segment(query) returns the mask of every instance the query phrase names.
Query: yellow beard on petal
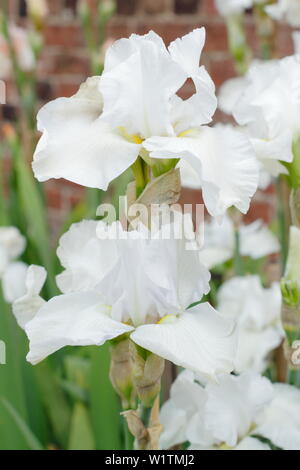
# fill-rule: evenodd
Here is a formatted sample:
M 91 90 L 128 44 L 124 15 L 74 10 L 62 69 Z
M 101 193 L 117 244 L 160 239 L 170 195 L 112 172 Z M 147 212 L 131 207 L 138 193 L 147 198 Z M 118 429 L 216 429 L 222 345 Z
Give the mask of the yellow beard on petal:
M 177 319 L 176 315 L 170 314 L 169 314 L 165 316 L 160 319 L 157 323 L 158 324 L 172 323 Z

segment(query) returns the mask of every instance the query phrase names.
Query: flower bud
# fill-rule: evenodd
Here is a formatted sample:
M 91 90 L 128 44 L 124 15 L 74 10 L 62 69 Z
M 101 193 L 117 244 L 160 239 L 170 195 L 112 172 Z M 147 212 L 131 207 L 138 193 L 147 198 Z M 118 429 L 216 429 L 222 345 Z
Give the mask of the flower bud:
M 122 335 L 122 337 L 115 340 L 111 341 L 111 357 L 110 372 L 109 374 L 111 382 L 115 390 L 121 398 L 123 410 L 126 410 L 132 408 L 136 408 L 136 400 L 133 382 L 133 366 L 130 348 L 130 341 L 126 335 Z
M 116 5 L 114 0 L 103 0 L 100 2 L 99 9 L 99 13 L 102 18 L 102 21 L 106 22 L 114 13 L 116 8 Z
M 143 406 L 147 408 L 151 408 L 160 392 L 161 382 L 161 378 L 164 370 L 165 362 L 162 358 L 150 352 L 145 350 L 131 341 L 131 351 L 133 363 L 133 381 L 139 398 Z
M 46 16 L 47 18 L 48 12 L 48 6 L 46 0 L 27 0 L 27 7 L 28 15 L 31 19 L 37 30 L 39 30 L 43 27 Z
M 88 26 L 91 20 L 92 15 L 91 14 L 91 9 L 89 3 L 85 0 L 80 0 L 78 4 L 77 9 L 79 16 L 82 22 L 85 26 Z

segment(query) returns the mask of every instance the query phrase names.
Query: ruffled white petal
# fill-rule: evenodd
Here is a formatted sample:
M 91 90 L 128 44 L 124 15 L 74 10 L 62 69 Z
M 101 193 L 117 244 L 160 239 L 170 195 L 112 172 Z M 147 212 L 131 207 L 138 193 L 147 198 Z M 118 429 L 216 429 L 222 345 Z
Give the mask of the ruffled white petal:
M 117 262 L 113 268 L 97 285 L 97 289 L 102 295 L 106 303 L 112 305 L 112 317 L 117 320 L 127 321 L 131 320 L 136 327 L 144 323 L 153 322 L 170 313 L 175 314 L 180 313 L 192 303 L 201 300 L 202 296 L 209 291 L 210 272 L 201 264 L 198 255 L 198 247 L 190 215 L 183 215 L 179 212 L 167 210 L 163 219 L 163 225 L 155 229 L 153 221 L 151 233 L 143 226 L 128 232 L 119 233 L 119 238 L 112 241 L 117 253 Z M 105 240 L 100 244 L 101 250 L 105 249 Z
M 168 48 L 172 59 L 181 66 L 186 73 L 193 81 L 197 92 L 191 97 L 185 101 L 177 99 L 176 104 L 177 109 L 172 111 L 178 116 L 174 123 L 177 133 L 200 125 L 209 123 L 216 109 L 217 101 L 215 94 L 215 86 L 204 66 L 199 66 L 201 54 L 205 41 L 205 28 L 199 28 L 186 35 L 173 41 Z
M 281 303 L 281 296 L 279 284 L 274 282 L 270 288 L 263 288 L 259 276 L 253 275 L 247 275 L 249 276 L 234 277 L 224 283 L 219 290 L 218 294 L 219 308 L 221 312 L 233 318 L 238 319 L 240 324 L 242 324 L 246 327 L 260 330 L 265 326 L 278 322 L 280 317 Z
M 176 134 L 180 134 L 193 128 L 201 126 L 201 125 L 210 123 L 217 106 L 217 99 L 215 95 L 215 86 L 206 70 L 204 66 L 201 66 L 198 70 L 197 74 L 193 79 L 195 85 L 196 91 L 190 98 L 183 100 L 176 95 L 171 102 L 172 105 L 171 110 L 172 121 Z
M 181 66 L 185 70 L 189 77 L 194 77 L 197 73 L 199 68 L 199 64 L 202 51 L 205 41 L 205 27 L 194 29 L 194 30 L 181 38 L 178 38 L 169 45 L 168 49 L 173 60 Z
M 30 350 L 26 359 L 33 364 L 40 362 L 49 355 L 67 345 L 74 346 L 101 345 L 106 341 L 127 332 L 131 331 L 132 327 L 112 320 L 107 314 L 107 307 L 103 306 L 102 301 L 98 294 L 94 292 L 80 292 L 82 293 L 67 294 L 53 298 L 43 306 L 31 321 L 27 324 L 25 329 L 30 342 Z
M 228 114 L 232 114 L 233 111 L 247 84 L 247 78 L 243 77 L 236 77 L 231 79 L 230 79 L 223 83 L 219 90 L 218 99 L 218 105 L 219 109 Z
M 0 230 L 0 275 L 2 274 L 7 264 L 12 260 L 20 256 L 23 252 L 25 248 L 26 244 L 26 240 L 21 234 L 17 228 L 12 226 L 10 227 L 1 227 Z
M 274 4 L 268 5 L 265 8 L 266 12 L 272 17 L 276 20 L 284 19 L 290 25 L 294 27 L 300 27 L 300 5 L 298 0 L 278 0 L 278 2 Z
M 28 267 L 25 279 L 24 280 L 24 294 L 15 300 L 13 304 L 13 312 L 20 327 L 24 329 L 27 323 L 33 319 L 36 314 L 45 303 L 45 300 L 39 295 L 42 288 L 45 282 L 47 274 L 45 269 L 40 266 L 32 265 Z
M 208 397 L 205 408 L 205 422 L 207 427 L 211 432 L 216 442 L 225 443 L 230 447 L 234 446 L 238 443 L 239 439 L 247 435 L 253 423 L 264 407 L 272 401 L 273 393 L 273 388 L 271 382 L 265 378 L 253 373 L 245 373 L 238 377 L 230 375 L 224 375 L 220 377 L 218 384 L 207 384 L 206 389 Z
M 27 270 L 27 265 L 22 262 L 13 262 L 8 265 L 4 272 L 2 279 L 2 283 L 3 295 L 6 302 L 11 303 L 17 299 L 25 294 L 26 287 L 25 286 L 25 282 Z
M 259 434 L 265 437 L 278 447 L 285 450 L 300 450 L 300 391 L 295 387 L 285 384 L 274 384 L 275 396 L 270 406 L 266 409 L 255 434 Z
M 269 288 L 263 288 L 260 280 L 258 276 L 244 276 L 233 278 L 223 284 L 218 292 L 218 309 L 225 315 L 236 320 L 239 340 L 238 345 L 238 350 L 236 362 L 236 370 L 239 372 L 246 370 L 252 369 L 258 372 L 263 372 L 268 362 L 268 357 L 271 351 L 280 344 L 284 335 L 282 329 L 280 317 L 281 311 L 281 296 L 279 284 L 275 283 Z
M 232 258 L 234 253 L 234 247 L 235 239 L 233 223 L 229 217 L 225 214 L 221 223 L 217 219 L 213 218 L 209 222 L 205 222 L 204 229 L 204 244 L 199 254 L 200 259 L 207 268 L 210 269 L 215 266 L 223 263 Z
M 195 382 L 195 374 L 189 370 L 185 370 L 180 373 L 171 387 L 170 394 L 170 398 L 162 407 L 160 417 L 161 422 L 164 428 L 161 438 L 162 448 L 168 448 L 191 439 L 192 434 L 191 429 L 191 420 L 197 424 L 197 430 L 203 423 L 203 413 L 204 407 L 207 397 L 205 390 L 199 384 Z M 201 414 L 200 419 L 198 419 Z
M 93 289 L 110 270 L 114 266 L 117 261 L 116 242 L 107 238 L 100 240 L 97 235 L 96 231 L 100 232 L 102 228 L 106 230 L 106 224 L 100 221 L 84 220 L 83 221 L 72 225 L 68 232 L 63 235 L 60 240 L 57 254 L 62 265 L 65 269 L 56 279 L 58 287 L 64 293 Z
M 175 308 L 182 310 L 186 309 L 192 303 L 200 300 L 210 289 L 209 282 L 211 277 L 209 272 L 199 259 L 199 251 L 190 214 L 183 215 L 179 212 L 174 212 L 174 223 L 166 224 L 156 235 L 158 240 L 151 240 L 148 244 L 145 254 L 145 268 L 148 275 L 152 280 L 162 286 L 166 289 L 166 303 L 176 312 Z M 190 245 L 194 242 L 194 250 Z M 180 236 L 176 237 L 177 232 Z
M 226 17 L 227 16 L 238 14 L 242 13 L 245 9 L 250 8 L 253 4 L 253 0 L 215 0 L 215 3 L 218 10 L 221 15 Z
M 190 310 L 173 321 L 168 323 L 144 325 L 137 328 L 131 335 L 133 341 L 144 348 L 176 364 L 214 378 L 217 373 L 224 372 L 229 372 L 232 370 L 236 347 L 233 323 L 225 321 L 223 317 L 208 304 L 204 303 Z
M 205 223 L 204 238 L 204 244 L 200 252 L 200 258 L 204 265 L 209 269 L 230 259 L 233 258 L 235 249 L 235 231 L 233 221 L 225 214 L 221 223 L 216 219 L 213 218 L 211 221 Z M 279 252 L 279 242 L 275 236 L 261 220 L 257 220 L 250 224 L 245 225 L 241 224 L 239 230 L 240 254 L 243 256 L 248 256 L 255 259 L 275 253 Z
M 275 235 L 270 231 L 266 225 L 264 225 L 262 220 L 257 220 L 252 223 L 247 225 L 242 225 L 240 228 L 240 248 L 242 256 L 249 256 L 255 259 L 275 253 L 279 253 L 280 247 L 279 242 Z
M 160 438 L 160 445 L 162 449 L 168 449 L 185 441 L 185 430 L 187 423 L 187 418 L 186 414 L 184 410 L 178 409 L 172 401 L 168 401 L 162 408 L 160 414 L 160 421 L 164 429 Z
M 292 142 L 294 137 L 299 131 L 300 98 L 299 87 L 300 71 L 299 56 L 295 55 L 276 61 L 268 61 L 264 63 L 256 63 L 251 66 L 247 75 L 248 84 L 233 111 L 233 115 L 240 125 L 246 125 L 246 131 L 252 140 L 258 157 L 264 162 L 268 160 L 283 160 L 289 162 L 293 160 L 292 149 Z
M 117 262 L 107 275 L 97 284 L 97 291 L 101 293 L 102 297 L 107 304 L 112 305 L 111 315 L 115 320 L 128 322 L 129 321 L 135 326 L 145 323 L 147 317 L 153 319 L 157 319 L 161 309 L 165 310 L 166 302 L 166 289 L 164 285 L 164 275 L 160 273 L 158 277 L 154 279 L 150 274 L 151 268 L 148 264 L 149 260 L 149 252 L 147 240 L 143 236 L 141 232 L 135 231 L 125 232 L 126 236 L 125 240 L 121 238 L 115 241 L 115 245 L 117 253 Z M 160 251 L 160 242 L 153 239 L 148 242 L 155 245 Z
M 49 103 L 42 108 L 38 114 L 38 128 L 43 134 L 35 151 L 33 165 L 34 174 L 39 181 L 45 181 L 50 178 L 63 178 L 82 185 L 106 190 L 109 183 L 123 172 L 134 162 L 138 155 L 140 146 L 126 140 L 117 131 L 113 132 L 100 118 L 102 107 L 102 102 L 99 94 L 99 100 L 95 99 L 95 83 L 91 82 L 88 91 L 81 89 L 78 94 L 71 98 L 60 98 Z
M 199 175 L 197 173 L 191 165 L 186 160 L 182 159 L 178 162 L 177 168 L 180 168 L 180 171 L 181 183 L 183 187 L 194 189 L 201 189 L 201 183 Z
M 123 38 L 114 42 L 109 48 L 106 53 L 105 60 L 104 68 L 104 72 L 108 72 L 119 65 L 123 62 L 127 60 L 132 54 L 138 51 L 139 45 L 139 41 L 143 41 L 146 40 L 151 42 L 159 48 L 162 50 L 160 51 L 167 53 L 167 50 L 163 41 L 161 37 L 152 30 L 147 33 L 148 34 L 142 35 L 133 34 L 128 38 Z
M 175 63 L 162 47 L 157 42 L 144 37 L 133 37 L 129 40 L 132 44 L 133 51 L 128 58 L 104 73 L 101 78 L 101 89 L 104 99 L 104 104 L 102 120 L 108 123 L 113 128 L 124 127 L 127 133 L 146 138 L 153 135 L 174 135 L 170 119 L 170 109 L 169 100 L 183 84 L 187 77 L 179 65 Z
M 216 216 L 223 215 L 226 209 L 233 205 L 237 207 L 241 212 L 247 212 L 251 198 L 256 190 L 258 182 L 258 167 L 252 147 L 247 137 L 231 128 L 224 126 L 219 126 L 215 128 L 203 127 L 198 131 L 191 132 L 188 136 L 180 138 L 154 137 L 146 140 L 143 144 L 153 158 L 184 158 L 191 164 L 198 174 L 201 181 L 204 202 L 211 215 Z
M 235 370 L 238 373 L 248 370 L 253 370 L 262 374 L 266 369 L 270 361 L 270 353 L 276 349 L 282 342 L 284 335 L 282 328 L 276 325 L 271 325 L 260 331 L 257 331 L 240 327 L 237 328 L 238 334 L 238 350 L 236 358 Z
M 294 49 L 296 54 L 300 54 L 300 33 L 299 31 L 295 31 L 292 33 L 294 45 Z

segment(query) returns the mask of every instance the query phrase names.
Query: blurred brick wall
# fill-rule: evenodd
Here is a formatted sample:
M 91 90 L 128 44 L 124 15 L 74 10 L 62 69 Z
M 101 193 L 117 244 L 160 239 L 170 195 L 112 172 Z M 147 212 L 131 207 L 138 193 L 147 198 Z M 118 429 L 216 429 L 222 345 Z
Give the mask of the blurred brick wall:
M 205 26 L 207 34 L 206 44 L 202 56 L 202 62 L 207 68 L 217 86 L 227 79 L 235 75 L 233 63 L 228 52 L 226 29 L 223 19 L 217 14 L 214 5 L 214 0 L 117 0 L 117 13 L 110 22 L 107 28 L 107 36 L 116 39 L 129 36 L 133 32 L 140 34 L 145 33 L 152 29 L 163 37 L 167 44 L 177 37 L 183 35 L 200 26 Z M 90 74 L 85 45 L 76 11 L 77 0 L 48 0 L 50 13 L 44 33 L 45 37 L 45 43 L 42 60 L 39 68 L 40 86 L 42 96 L 45 101 L 60 96 L 71 96 L 77 89 L 79 85 Z M 47 196 L 51 219 L 55 222 L 59 222 L 67 211 L 79 201 L 82 195 L 83 189 L 73 184 L 63 181 L 52 181 L 47 184 Z M 248 216 L 250 220 L 259 216 L 269 221 L 274 213 L 273 192 L 270 188 L 266 193 L 257 193 L 255 205 L 250 211 Z M 292 53 L 292 46 L 291 35 L 288 27 L 283 25 L 278 28 L 276 40 L 276 49 L 278 57 Z M 252 46 L 258 55 L 258 46 L 254 32 L 254 21 L 250 10 L 246 18 L 247 27 L 247 33 Z M 10 0 L 10 4 L 14 14 L 21 16 L 20 22 L 25 21 L 22 1 Z M 195 193 L 188 191 L 184 199 L 195 198 Z M 225 118 L 217 111 L 216 118 L 220 120 Z M 183 92 L 185 96 L 190 92 L 188 85 Z

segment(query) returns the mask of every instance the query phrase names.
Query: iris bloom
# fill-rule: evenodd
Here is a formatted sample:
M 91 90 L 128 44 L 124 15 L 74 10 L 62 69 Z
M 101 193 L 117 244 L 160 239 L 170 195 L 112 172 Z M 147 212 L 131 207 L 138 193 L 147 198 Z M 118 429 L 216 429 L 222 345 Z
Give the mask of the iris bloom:
M 218 309 L 228 318 L 234 319 L 237 323 L 238 337 L 238 350 L 236 358 L 235 370 L 239 372 L 251 369 L 261 373 L 263 373 L 268 365 L 270 353 L 281 344 L 284 335 L 281 323 L 281 294 L 279 284 L 275 282 L 268 288 L 263 288 L 259 277 L 255 275 L 241 277 L 235 277 L 225 282 L 218 291 Z
M 197 251 L 186 250 L 185 239 L 162 239 L 162 231 L 175 226 L 164 226 L 154 239 L 147 239 L 147 230 L 142 228 L 125 233 L 118 222 L 110 226 L 94 221 L 84 221 L 75 225 L 61 238 L 58 253 L 61 262 L 65 269 L 56 280 L 63 294 L 53 298 L 47 303 L 42 301 L 38 294 L 44 280 L 43 271 L 36 272 L 36 267 L 31 269 L 27 283 L 28 289 L 27 294 L 14 303 L 14 312 L 19 322 L 25 329 L 30 341 L 29 361 L 35 364 L 66 345 L 102 345 L 105 341 L 124 335 L 129 336 L 134 343 L 174 363 L 214 377 L 219 371 L 232 371 L 235 352 L 234 322 L 226 320 L 206 302 L 188 309 L 191 304 L 200 300 L 209 290 L 210 274 L 200 262 Z
M 191 449 L 216 450 L 271 450 L 271 444 L 283 450 L 300 450 L 300 421 L 299 417 L 300 405 L 300 391 L 295 387 L 284 384 L 273 384 L 267 379 L 252 372 L 245 372 L 239 376 L 227 375 L 220 376 L 218 383 L 201 385 L 195 374 L 189 371 L 184 371 L 178 377 L 172 386 L 170 399 L 162 406 L 161 421 L 164 426 L 164 431 L 161 438 L 162 447 L 165 448 L 188 441 Z
M 26 241 L 17 228 L 13 227 L 0 227 L 0 278 L 2 282 L 2 287 L 4 298 L 7 302 L 11 303 L 17 298 L 24 294 L 25 286 L 25 278 L 27 269 L 27 265 L 21 261 L 17 261 L 17 259 L 23 252 L 26 245 Z
M 225 16 L 227 16 L 239 14 L 243 13 L 244 10 L 253 6 L 254 0 L 216 0 L 215 3 L 217 9 L 220 15 L 227 17 Z
M 114 43 L 106 53 L 104 72 L 101 77 L 90 77 L 73 97 L 54 100 L 42 108 L 38 115 L 38 127 L 43 133 L 34 155 L 33 170 L 38 180 L 44 181 L 50 178 L 64 178 L 82 185 L 106 190 L 110 182 L 134 164 L 140 154 L 150 166 L 159 165 L 167 170 L 176 165 L 178 159 L 183 158 L 194 168 L 200 179 L 205 204 L 212 215 L 220 215 L 233 204 L 244 213 L 248 210 L 250 199 L 257 187 L 257 166 L 251 145 L 246 137 L 229 133 L 219 129 L 206 126 L 211 120 L 216 108 L 215 87 L 204 66 L 198 66 L 205 39 L 205 31 L 202 27 L 172 42 L 167 49 L 160 37 L 152 31 L 144 36 L 131 35 L 129 39 L 122 39 Z M 177 93 L 189 77 L 194 82 L 195 92 L 189 99 L 182 100 Z
M 222 109 L 232 112 L 233 116 L 250 138 L 255 150 L 257 157 L 263 165 L 272 175 L 276 176 L 280 173 L 287 173 L 281 162 L 289 163 L 293 161 L 292 143 L 298 139 L 300 131 L 300 57 L 296 55 L 276 61 L 271 61 L 263 63 L 255 62 L 250 68 L 245 78 L 232 81 L 221 90 L 220 103 Z
M 220 225 L 215 218 L 205 224 L 205 230 L 204 245 L 200 252 L 200 259 L 207 268 L 210 269 L 231 259 L 233 259 L 235 250 L 235 230 L 233 220 L 229 217 L 225 215 Z M 273 253 L 278 253 L 280 248 L 278 240 L 268 228 L 261 220 L 257 220 L 247 225 L 240 224 L 239 231 L 240 255 L 247 256 L 253 259 L 258 259 L 262 257 L 267 256 Z
M 27 71 L 32 71 L 36 65 L 34 54 L 31 46 L 28 32 L 24 29 L 13 24 L 9 25 L 9 32 L 12 42 L 13 47 L 15 52 L 18 65 L 22 70 Z M 5 79 L 9 77 L 11 73 L 11 60 L 9 50 L 9 46 L 4 36 L 0 34 L 0 79 Z
M 294 27 L 300 27 L 300 5 L 299 0 L 277 0 L 277 2 L 273 4 L 269 5 L 265 7 L 266 12 L 272 17 L 277 20 L 285 20 L 289 24 Z

